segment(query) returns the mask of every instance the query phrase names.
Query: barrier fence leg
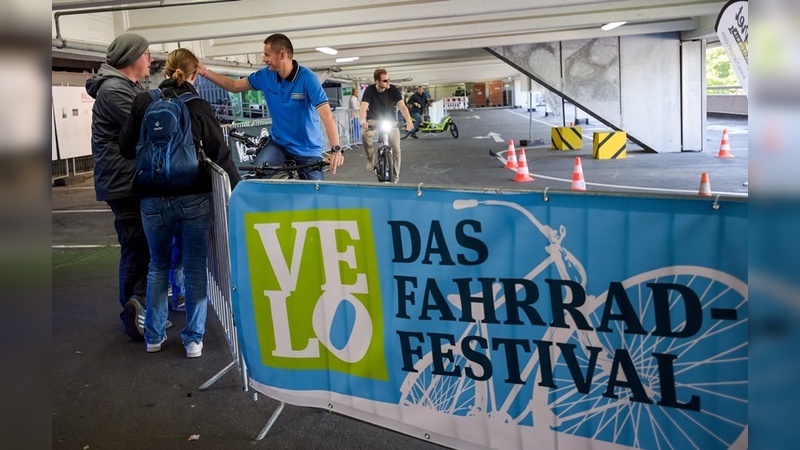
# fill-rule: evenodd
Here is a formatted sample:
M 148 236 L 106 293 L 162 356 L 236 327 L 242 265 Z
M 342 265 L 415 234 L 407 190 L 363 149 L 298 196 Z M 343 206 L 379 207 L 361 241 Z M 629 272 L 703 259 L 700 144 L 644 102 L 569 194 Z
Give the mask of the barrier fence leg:
M 268 422 L 255 439 L 258 441 L 262 440 L 266 435 L 274 424 L 280 414 L 283 410 L 285 406 L 285 402 L 280 402 L 279 406 L 270 418 Z
M 235 360 L 230 363 L 224 368 L 200 386 L 199 389 L 202 391 L 207 390 L 209 387 L 223 376 L 235 366 L 236 361 Z

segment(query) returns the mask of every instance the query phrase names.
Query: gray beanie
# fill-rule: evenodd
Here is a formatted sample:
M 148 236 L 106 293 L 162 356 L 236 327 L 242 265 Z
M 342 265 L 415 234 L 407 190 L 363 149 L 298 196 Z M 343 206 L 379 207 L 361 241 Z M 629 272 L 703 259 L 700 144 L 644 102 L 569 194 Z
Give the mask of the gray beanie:
M 106 63 L 117 69 L 121 69 L 131 65 L 144 54 L 150 44 L 143 36 L 133 33 L 124 33 L 115 38 L 108 47 L 106 57 Z

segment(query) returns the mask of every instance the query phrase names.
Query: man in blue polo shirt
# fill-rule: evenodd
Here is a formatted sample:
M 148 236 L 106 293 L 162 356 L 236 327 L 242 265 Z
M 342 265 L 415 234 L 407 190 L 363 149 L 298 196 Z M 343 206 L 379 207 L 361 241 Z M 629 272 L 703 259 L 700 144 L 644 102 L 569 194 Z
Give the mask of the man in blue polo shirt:
M 329 159 L 331 171 L 335 175 L 337 167 L 343 164 L 344 160 L 339 143 L 338 129 L 325 93 L 316 75 L 309 69 L 298 64 L 293 58 L 293 46 L 288 37 L 282 34 L 273 34 L 265 38 L 263 60 L 266 66 L 245 78 L 235 79 L 212 72 L 202 64 L 198 67 L 198 73 L 220 87 L 231 92 L 241 92 L 249 90 L 263 91 L 272 121 L 270 132 L 270 143 L 256 155 L 255 164 L 259 165 L 266 162 L 271 166 L 280 166 L 289 158 L 302 165 L 322 160 L 323 140 L 320 125 L 321 119 L 332 147 Z M 319 180 L 323 178 L 321 170 L 300 170 L 306 179 Z

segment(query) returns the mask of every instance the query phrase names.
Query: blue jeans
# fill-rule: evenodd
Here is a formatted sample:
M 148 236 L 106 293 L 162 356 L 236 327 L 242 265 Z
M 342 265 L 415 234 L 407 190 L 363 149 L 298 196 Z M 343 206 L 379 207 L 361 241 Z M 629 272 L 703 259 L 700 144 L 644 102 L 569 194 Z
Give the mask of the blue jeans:
M 173 239 L 172 248 L 172 264 L 169 275 L 169 279 L 172 290 L 173 298 L 173 304 L 177 303 L 177 298 L 183 294 L 184 284 L 184 279 L 182 259 L 182 246 L 179 229 Z
M 119 289 L 118 300 L 122 308 L 129 299 L 135 297 L 143 303 L 146 293 L 146 288 L 148 272 L 149 254 L 147 240 L 143 227 L 140 209 L 140 200 L 134 197 L 106 201 L 115 215 L 114 224 L 120 246 L 120 257 L 118 278 L 119 282 Z M 123 309 L 120 313 L 120 320 L 125 328 L 125 314 Z
M 160 343 L 164 339 L 166 332 L 165 327 L 168 314 L 167 289 L 171 260 L 173 236 L 179 231 L 181 239 L 187 324 L 180 334 L 184 345 L 193 342 L 201 342 L 204 336 L 208 302 L 207 287 L 207 253 L 212 214 L 210 193 L 172 197 L 146 197 L 141 200 L 141 215 L 150 250 L 150 260 L 147 289 L 147 306 L 145 318 L 145 341 L 150 344 Z
M 269 166 L 281 166 L 288 160 L 292 160 L 299 164 L 310 164 L 322 160 L 321 156 L 319 157 L 304 157 L 292 154 L 279 145 L 271 141 L 255 156 L 254 165 L 260 165 L 267 161 Z M 321 170 L 306 168 L 298 171 L 301 178 L 307 180 L 323 180 L 323 174 Z

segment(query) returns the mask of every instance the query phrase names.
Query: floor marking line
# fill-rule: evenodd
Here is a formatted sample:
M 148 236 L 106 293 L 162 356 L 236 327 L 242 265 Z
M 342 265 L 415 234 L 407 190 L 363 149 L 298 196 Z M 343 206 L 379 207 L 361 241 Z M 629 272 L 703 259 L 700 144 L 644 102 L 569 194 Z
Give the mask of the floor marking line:
M 660 192 L 697 194 L 697 191 L 691 190 L 673 189 L 661 188 L 641 187 L 607 184 L 590 182 L 584 182 L 588 186 L 592 186 L 637 190 Z M 571 184 L 572 180 L 538 174 L 530 172 L 530 176 L 556 181 L 560 181 Z M 728 192 L 718 191 L 713 191 L 711 195 L 722 195 L 742 197 L 748 197 L 747 193 Z M 500 156 L 501 153 L 507 153 L 508 151 L 503 151 L 497 152 L 497 159 L 505 165 L 507 161 L 504 157 Z M 515 172 L 515 169 L 508 169 Z
M 112 210 L 110 209 L 83 209 L 79 210 L 52 210 L 52 213 L 56 214 L 57 213 L 87 213 L 108 212 L 112 212 Z
M 51 249 L 76 249 L 99 248 L 111 248 L 115 247 L 118 248 L 121 246 L 118 244 L 87 244 L 65 245 L 60 245 L 54 244 Z

